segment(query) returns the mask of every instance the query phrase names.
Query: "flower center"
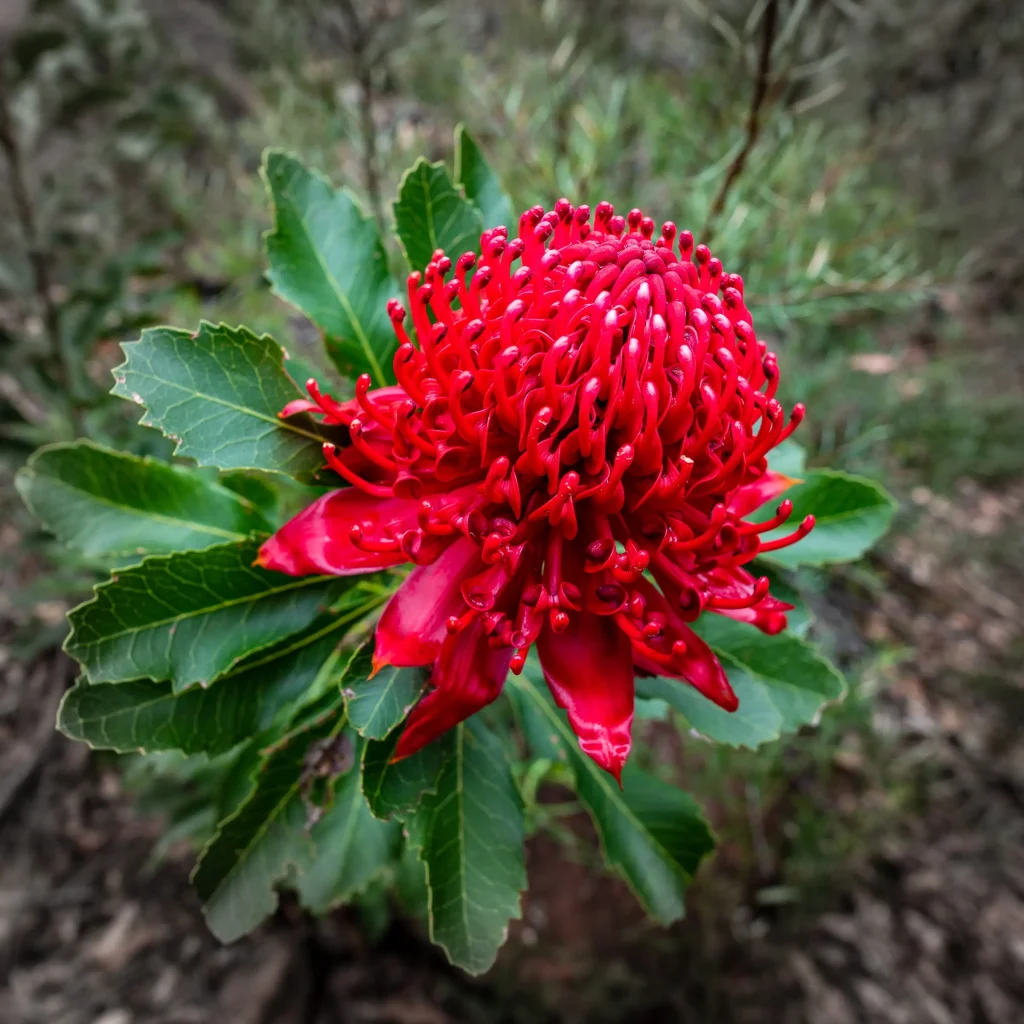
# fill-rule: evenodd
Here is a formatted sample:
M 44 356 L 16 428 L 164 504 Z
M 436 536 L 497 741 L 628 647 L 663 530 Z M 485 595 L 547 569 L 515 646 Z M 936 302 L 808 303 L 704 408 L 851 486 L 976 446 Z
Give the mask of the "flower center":
M 466 252 L 454 262 L 439 249 L 425 269 L 408 277 L 408 309 L 417 344 L 406 331 L 406 309 L 395 299 L 387 306 L 399 343 L 393 364 L 399 386 L 371 391 L 367 375 L 358 380 L 355 401 L 344 407 L 310 391 L 327 416 L 350 427 L 351 448 L 326 448 L 327 463 L 349 482 L 378 497 L 414 498 L 422 502 L 417 527 L 399 535 L 353 526 L 351 542 L 368 550 L 401 550 L 414 562 L 426 539 L 460 533 L 478 542 L 486 570 L 462 589 L 468 610 L 448 622 L 455 632 L 483 613 L 494 643 L 527 648 L 545 615 L 555 631 L 564 630 L 585 599 L 602 614 L 615 615 L 620 626 L 659 663 L 683 653 L 656 647 L 663 623 L 647 611 L 637 581 L 653 570 L 680 610 L 691 621 L 704 606 L 738 609 L 761 601 L 765 587 L 725 597 L 700 582 L 711 574 L 748 563 L 757 553 L 800 539 L 814 522 L 806 522 L 789 538 L 763 545 L 759 535 L 789 517 L 785 502 L 776 521 L 753 527 L 728 510 L 729 495 L 766 474 L 765 454 L 798 426 L 804 409 L 796 405 L 788 421 L 777 398 L 777 359 L 755 335 L 739 276 L 727 274 L 708 249 L 667 221 L 655 239 L 653 221 L 635 209 L 624 219 L 607 203 L 575 209 L 563 199 L 549 213 L 536 206 L 522 214 L 516 239 L 500 227 L 483 233 L 480 258 Z M 518 611 L 494 607 L 510 579 L 520 579 Z

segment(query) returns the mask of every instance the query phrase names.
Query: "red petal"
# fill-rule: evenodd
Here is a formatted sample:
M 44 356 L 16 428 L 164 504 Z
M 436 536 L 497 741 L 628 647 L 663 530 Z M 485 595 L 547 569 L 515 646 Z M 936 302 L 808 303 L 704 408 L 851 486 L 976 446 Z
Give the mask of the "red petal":
M 461 615 L 466 609 L 460 591 L 461 582 L 483 567 L 479 546 L 465 537 L 453 542 L 433 564 L 415 568 L 387 604 L 376 629 L 376 646 L 373 660 L 374 672 L 385 665 L 408 666 L 425 665 L 435 661 L 447 636 L 446 624 L 449 617 Z
M 277 415 L 283 419 L 306 412 L 321 413 L 323 410 L 313 402 L 306 399 L 299 398 L 287 403 Z
M 353 545 L 349 534 L 353 524 L 363 524 L 365 536 L 377 536 L 386 532 L 400 533 L 416 527 L 419 502 L 412 500 L 375 498 L 356 488 L 347 488 L 324 495 L 293 518 L 261 546 L 257 561 L 260 566 L 294 575 L 321 573 L 339 575 L 360 574 L 400 564 L 408 560 L 401 550 L 390 552 L 365 551 Z
M 740 704 L 716 655 L 700 637 L 690 629 L 661 593 L 645 579 L 641 578 L 634 586 L 642 593 L 648 613 L 659 612 L 664 618 L 664 631 L 661 637 L 650 642 L 651 649 L 670 651 L 676 640 L 682 640 L 686 646 L 685 653 L 675 656 L 676 670 L 657 665 L 638 652 L 634 654 L 635 662 L 644 669 L 658 675 L 681 679 L 693 686 L 707 698 L 727 711 L 734 711 Z
M 709 611 L 743 622 L 751 624 L 768 635 L 775 635 L 786 628 L 787 622 L 785 613 L 795 607 L 768 594 L 754 605 L 739 609 L 721 609 L 710 607 Z M 740 567 L 721 567 L 701 577 L 709 592 L 729 598 L 751 595 L 756 581 L 750 573 Z
M 784 612 L 762 607 L 768 599 L 759 603 L 749 608 L 741 609 L 710 609 L 711 612 L 742 622 L 753 625 L 762 632 L 768 635 L 775 635 L 785 630 L 787 626 L 787 618 Z
M 732 492 L 728 502 L 728 510 L 738 516 L 743 517 L 780 495 L 790 487 L 801 482 L 801 480 L 768 470 L 755 482 L 741 486 Z
M 569 614 L 569 628 L 558 634 L 547 624 L 541 633 L 537 645 L 546 681 L 557 703 L 567 710 L 570 723 L 578 737 L 581 749 L 599 765 L 621 782 L 621 771 L 631 749 L 631 726 L 634 709 L 634 678 L 631 647 L 628 639 L 609 619 L 587 611 Z
M 491 648 L 484 630 L 484 620 L 479 616 L 462 631 L 445 639 L 434 667 L 432 681 L 434 688 L 423 697 L 409 715 L 392 759 L 399 760 L 414 753 L 497 698 L 507 675 L 513 652 L 511 648 Z

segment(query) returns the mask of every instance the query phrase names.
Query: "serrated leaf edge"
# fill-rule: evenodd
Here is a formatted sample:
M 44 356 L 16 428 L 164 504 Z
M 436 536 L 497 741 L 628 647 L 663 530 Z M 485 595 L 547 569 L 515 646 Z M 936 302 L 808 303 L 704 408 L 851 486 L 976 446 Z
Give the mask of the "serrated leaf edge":
M 814 727 L 819 723 L 823 714 L 829 708 L 840 704 L 847 698 L 849 687 L 846 678 L 830 661 L 821 654 L 817 647 L 792 634 L 787 634 L 809 650 L 816 659 L 826 665 L 829 672 L 840 681 L 840 692 L 833 698 L 824 697 L 813 717 L 804 724 Z M 777 741 L 787 734 L 792 734 L 781 728 L 776 728 L 771 735 L 754 745 L 743 742 L 733 742 L 715 739 L 703 733 L 689 722 L 682 713 L 672 708 L 673 712 L 683 717 L 692 732 L 711 743 L 738 749 L 756 750 L 768 743 Z M 750 668 L 737 658 L 725 651 L 712 646 L 712 650 L 721 662 L 735 665 L 741 670 L 749 672 Z M 799 688 L 793 684 L 773 678 L 771 682 L 794 690 Z
M 243 324 L 233 327 L 224 321 L 216 323 L 202 319 L 194 332 L 169 326 L 160 325 L 144 329 L 137 340 L 120 343 L 125 360 L 111 370 L 115 383 L 110 394 L 142 406 L 145 410 L 137 424 L 157 431 L 176 443 L 172 455 L 179 455 L 184 442 L 182 438 L 165 430 L 162 426 L 152 421 L 150 411 L 140 397 L 124 390 L 125 386 L 124 375 L 119 376 L 119 371 L 127 372 L 131 359 L 130 350 L 145 343 L 150 335 L 159 332 L 171 333 L 195 341 L 204 328 L 215 330 L 221 329 L 234 333 L 245 332 L 258 340 L 269 340 L 280 355 L 275 363 L 295 389 L 295 398 L 305 397 L 284 368 L 284 350 L 268 332 L 258 335 Z M 269 423 L 280 429 L 292 432 L 322 445 L 324 439 L 317 434 L 303 429 L 292 419 L 286 420 L 268 416 L 222 400 L 193 394 L 193 397 L 202 397 L 210 401 Z M 233 471 L 255 471 L 291 476 L 285 470 L 252 465 L 226 467 Z M 182 459 L 193 457 L 181 454 Z M 180 390 L 186 390 L 172 384 Z
M 365 787 L 361 784 L 361 790 L 374 818 L 380 821 L 396 820 L 404 824 L 406 817 L 414 812 L 425 797 L 437 795 L 439 781 L 447 764 L 447 756 L 441 762 L 433 783 L 426 786 L 421 791 L 415 804 L 395 810 L 383 817 L 376 814 L 366 795 Z M 389 733 L 383 740 L 367 740 L 360 758 L 361 779 L 365 780 L 364 763 L 370 742 L 384 742 L 393 734 Z M 395 732 L 403 727 L 401 723 L 391 732 Z
M 301 904 L 312 913 L 325 914 L 350 901 L 356 896 L 365 891 L 377 880 L 387 875 L 391 870 L 391 864 L 381 863 L 366 877 L 363 883 L 343 890 L 325 906 L 312 907 L 300 898 Z M 375 822 L 384 821 L 372 814 L 363 792 L 361 776 L 362 770 L 362 755 L 359 760 L 349 771 L 360 773 L 360 778 L 345 829 L 346 839 L 344 848 L 347 853 L 351 845 L 352 835 L 355 830 L 354 821 L 359 809 L 358 805 L 361 801 Z M 316 852 L 316 843 L 314 839 L 314 856 L 320 855 Z
M 259 779 L 263 767 L 262 758 L 247 778 L 253 785 L 245 800 L 230 814 L 217 823 L 216 831 L 203 847 L 189 876 L 190 881 L 193 885 L 207 853 L 220 837 L 224 826 L 241 815 L 246 806 L 257 796 Z M 266 835 L 271 823 L 276 820 L 301 787 L 301 774 L 285 795 L 274 806 L 274 812 L 258 830 L 242 855 L 237 857 L 229 872 L 225 874 L 217 889 L 221 888 L 226 880 L 232 877 L 248 856 L 256 841 Z M 271 891 L 275 908 L 280 900 L 275 886 L 287 877 L 290 867 L 298 873 L 301 867 L 291 859 L 287 859 L 271 883 Z M 324 715 L 289 734 L 289 740 L 313 728 L 323 720 L 329 712 L 325 711 Z M 327 738 L 334 738 L 346 725 L 346 717 L 343 712 Z M 203 913 L 206 918 L 208 900 L 203 899 Z
M 339 616 L 318 631 L 292 643 L 273 654 L 266 652 L 263 657 L 247 663 L 248 654 L 226 670 L 211 683 L 222 683 L 239 673 L 252 670 L 279 658 L 283 658 L 317 642 L 332 633 L 347 627 L 372 610 L 372 605 L 363 605 L 344 615 Z M 57 729 L 75 741 L 84 743 L 92 750 L 108 750 L 120 753 L 138 752 L 142 754 L 182 749 L 174 746 L 149 748 L 144 746 L 132 747 L 121 747 L 95 744 L 86 737 L 69 731 L 64 722 L 64 705 L 78 686 L 116 686 L 133 682 L 165 683 L 172 685 L 170 680 L 154 680 L 144 678 L 91 685 L 84 673 L 62 697 L 57 713 Z M 140 711 L 167 700 L 176 700 L 185 694 L 172 691 L 136 706 Z M 337 648 L 325 660 L 318 672 L 317 677 L 331 661 L 332 657 L 337 658 L 339 652 Z M 296 709 L 297 715 L 309 704 L 300 704 Z M 309 689 L 313 689 L 317 683 L 315 678 Z M 251 653 L 258 654 L 261 648 Z M 339 645 L 344 639 L 343 633 Z
M 140 456 L 110 448 L 88 439 L 79 439 L 72 442 L 58 442 L 45 445 L 36 450 L 15 475 L 15 486 L 28 509 L 42 526 L 59 540 L 54 529 L 32 502 L 30 493 L 32 482 L 39 479 L 35 463 L 52 451 L 87 448 L 105 455 L 113 456 L 141 467 L 153 465 L 183 476 L 192 476 L 188 470 L 149 456 Z M 117 504 L 101 496 L 60 481 L 62 486 L 104 506 L 172 526 L 179 526 L 198 532 L 205 532 L 226 542 L 240 542 L 248 539 L 245 535 L 200 523 L 160 514 L 139 512 L 127 506 Z M 263 519 L 262 513 L 244 496 L 216 482 L 201 480 L 204 486 L 231 499 L 244 509 Z M 121 549 L 108 552 L 108 557 L 128 557 L 137 554 L 135 550 Z M 60 541 L 68 550 L 78 550 L 72 543 Z M 176 550 L 184 551 L 201 549 L 181 548 Z
M 79 660 L 70 648 L 77 629 L 71 617 L 99 601 L 100 592 L 115 586 L 119 583 L 120 575 L 138 571 L 148 564 L 158 560 L 166 561 L 184 555 L 201 555 L 210 551 L 250 543 L 246 540 L 241 542 L 214 546 L 200 551 L 181 551 L 164 554 L 149 555 L 130 567 L 117 571 L 108 579 L 93 586 L 93 596 L 70 610 L 66 615 L 71 628 L 62 645 L 62 650 L 75 661 Z M 218 609 L 240 604 L 311 585 L 327 582 L 335 577 L 321 575 L 292 578 L 293 582 L 246 597 L 233 599 L 218 606 Z M 278 643 L 280 639 L 251 649 L 235 659 L 227 668 L 212 679 L 199 684 L 208 687 L 250 655 Z M 178 615 L 151 623 L 142 628 L 153 628 L 209 613 L 210 609 L 204 609 L 182 615 Z M 155 677 L 146 675 L 133 677 L 129 680 L 118 680 L 123 682 L 145 680 L 156 682 L 166 681 Z M 124 630 L 118 633 L 103 637 L 103 641 L 119 638 L 132 630 Z M 89 648 L 102 641 L 88 641 L 83 646 Z M 89 672 L 82 666 L 83 675 L 89 679 Z M 117 681 L 111 680 L 106 682 L 116 685 Z

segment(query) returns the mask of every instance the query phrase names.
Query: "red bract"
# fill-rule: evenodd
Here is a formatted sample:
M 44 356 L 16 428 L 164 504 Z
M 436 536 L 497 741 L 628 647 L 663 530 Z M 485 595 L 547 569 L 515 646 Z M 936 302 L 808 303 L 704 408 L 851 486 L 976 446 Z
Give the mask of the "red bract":
M 792 481 L 768 470 L 765 455 L 800 423 L 801 405 L 787 419 L 776 395 L 777 359 L 755 335 L 740 276 L 725 274 L 720 261 L 669 222 L 654 240 L 654 222 L 634 209 L 625 220 L 608 203 L 575 209 L 563 198 L 550 213 L 536 206 L 520 217 L 519 238 L 498 227 L 481 235 L 481 258 L 466 252 L 454 262 L 439 249 L 426 269 L 407 278 L 414 343 L 406 331 L 406 309 L 394 299 L 388 307 L 399 344 L 393 363 L 398 385 L 371 390 L 369 376 L 358 378 L 355 400 L 339 404 L 309 382 L 310 399 L 291 403 L 281 415 L 310 412 L 349 429 L 350 445 L 324 448 L 327 465 L 352 486 L 321 497 L 282 528 L 260 551 L 260 564 L 290 573 L 356 574 L 409 562 L 416 566 L 388 604 L 376 630 L 375 667 L 432 665 L 431 687 L 410 714 L 395 755 L 407 756 L 496 698 L 510 669 L 518 673 L 534 644 L 554 699 L 566 709 L 583 751 L 618 778 L 630 749 L 635 673 L 674 677 L 729 711 L 738 703 L 716 656 L 688 626 L 705 610 L 739 619 L 772 634 L 784 628 L 788 608 L 743 567 L 757 555 L 799 541 L 814 525 L 809 516 L 786 539 L 763 542 L 760 536 L 788 520 L 792 503 L 783 500 L 774 519 L 755 526 L 741 517 L 780 494 Z

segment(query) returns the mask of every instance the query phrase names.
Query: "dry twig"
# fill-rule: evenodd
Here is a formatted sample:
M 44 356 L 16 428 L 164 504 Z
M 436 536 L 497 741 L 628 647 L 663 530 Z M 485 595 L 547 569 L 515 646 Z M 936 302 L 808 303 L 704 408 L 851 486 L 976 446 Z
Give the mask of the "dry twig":
M 745 142 L 730 165 L 708 212 L 702 235 L 702 241 L 709 245 L 716 221 L 723 211 L 728 195 L 745 168 L 749 156 L 757 142 L 761 128 L 761 114 L 768 91 L 771 74 L 771 63 L 778 22 L 778 0 L 769 0 L 764 15 L 757 71 L 746 123 Z

